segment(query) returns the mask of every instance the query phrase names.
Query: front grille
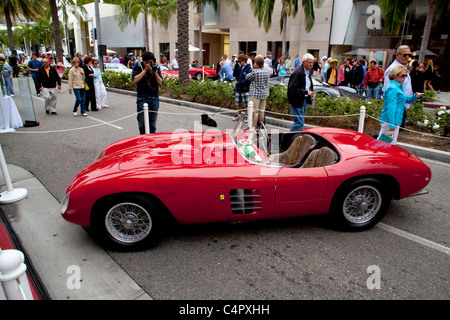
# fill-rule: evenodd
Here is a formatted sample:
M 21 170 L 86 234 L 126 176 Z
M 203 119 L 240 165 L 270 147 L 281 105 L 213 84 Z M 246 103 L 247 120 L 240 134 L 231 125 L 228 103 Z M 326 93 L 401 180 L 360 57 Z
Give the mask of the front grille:
M 262 209 L 262 205 L 261 196 L 255 189 L 234 189 L 230 191 L 230 196 L 231 210 L 233 214 L 249 214 Z

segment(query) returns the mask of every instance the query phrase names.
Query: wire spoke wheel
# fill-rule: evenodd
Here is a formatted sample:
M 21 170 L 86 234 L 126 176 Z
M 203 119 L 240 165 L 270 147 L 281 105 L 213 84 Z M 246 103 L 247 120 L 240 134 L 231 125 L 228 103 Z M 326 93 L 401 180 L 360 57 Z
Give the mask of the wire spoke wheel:
M 345 218 L 350 222 L 356 224 L 363 224 L 369 221 L 375 217 L 380 210 L 382 203 L 382 196 L 379 191 L 374 187 L 369 185 L 365 185 L 357 188 L 348 194 L 343 203 L 343 213 Z
M 105 215 L 105 226 L 107 231 L 111 237 L 120 242 L 130 244 L 138 242 L 146 238 L 150 233 L 152 229 L 152 219 L 150 213 L 143 207 L 135 203 L 127 202 L 125 203 L 120 203 L 112 207 Z

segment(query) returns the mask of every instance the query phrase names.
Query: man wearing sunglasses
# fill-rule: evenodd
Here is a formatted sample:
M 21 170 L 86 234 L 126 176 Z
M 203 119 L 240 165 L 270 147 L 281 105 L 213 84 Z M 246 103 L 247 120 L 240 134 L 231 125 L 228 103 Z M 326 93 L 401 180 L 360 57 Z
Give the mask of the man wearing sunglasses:
M 384 74 L 384 79 L 383 92 L 385 92 L 390 82 L 389 75 L 390 72 L 395 66 L 400 65 L 407 66 L 408 60 L 412 56 L 410 48 L 406 45 L 402 45 L 397 49 L 396 54 L 396 59 L 386 70 Z M 413 95 L 411 79 L 409 73 L 408 73 L 406 78 L 402 85 L 406 95 L 411 96 Z M 406 103 L 404 112 L 403 119 L 401 126 L 403 128 L 405 127 L 407 110 L 411 107 L 411 103 Z

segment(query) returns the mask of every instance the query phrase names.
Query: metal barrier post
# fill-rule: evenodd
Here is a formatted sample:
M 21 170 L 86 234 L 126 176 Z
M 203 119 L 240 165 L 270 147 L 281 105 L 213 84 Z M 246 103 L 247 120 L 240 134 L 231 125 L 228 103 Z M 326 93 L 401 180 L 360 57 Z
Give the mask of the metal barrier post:
M 359 133 L 363 133 L 364 128 L 364 124 L 366 111 L 365 106 L 361 106 L 360 109 L 360 114 L 358 130 Z
M 24 262 L 24 257 L 23 253 L 17 250 L 0 250 L 0 279 L 5 295 L 8 300 L 33 300 L 33 296 L 31 290 L 26 273 L 27 268 Z
M 1 169 L 3 173 L 4 179 L 7 187 L 7 191 L 1 193 L 0 196 L 0 204 L 5 204 L 15 202 L 20 200 L 26 197 L 28 193 L 29 192 L 25 189 L 20 188 L 18 189 L 14 189 L 10 178 L 9 173 L 7 166 L 2 149 L 0 143 L 0 163 Z
M 253 127 L 253 101 L 249 101 L 248 104 L 248 122 L 247 122 L 250 129 Z
M 144 120 L 145 132 L 146 134 L 150 133 L 149 122 L 149 118 L 148 109 L 149 111 L 148 104 L 146 103 L 144 103 L 143 108 L 144 116 Z

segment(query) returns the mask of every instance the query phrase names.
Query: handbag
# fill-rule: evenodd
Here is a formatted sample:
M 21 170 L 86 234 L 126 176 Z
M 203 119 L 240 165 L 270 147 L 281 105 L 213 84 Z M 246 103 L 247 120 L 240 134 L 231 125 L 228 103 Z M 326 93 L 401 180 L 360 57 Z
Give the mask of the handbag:
M 368 82 L 368 87 L 374 89 L 372 88 L 376 88 L 378 86 L 379 82 Z
M 87 83 L 85 81 L 84 86 L 86 91 L 89 90 L 89 87 Z

